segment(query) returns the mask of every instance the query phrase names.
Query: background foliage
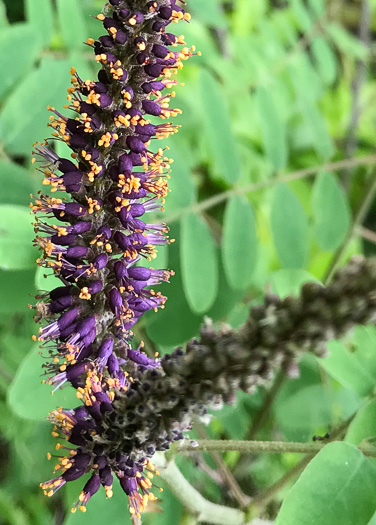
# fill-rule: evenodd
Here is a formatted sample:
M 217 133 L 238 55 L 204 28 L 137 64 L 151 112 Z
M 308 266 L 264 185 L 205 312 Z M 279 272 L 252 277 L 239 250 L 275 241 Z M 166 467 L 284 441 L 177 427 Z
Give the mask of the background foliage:
M 176 275 L 164 290 L 169 298 L 165 310 L 138 323 L 137 337 L 162 354 L 197 334 L 203 315 L 237 326 L 246 318 L 250 305 L 261 301 L 266 289 L 282 296 L 297 292 L 301 284 L 312 279 L 326 283 L 334 268 L 356 253 L 375 253 L 375 118 L 375 1 L 268 0 L 188 0 L 193 22 L 178 29 L 203 52 L 202 59 L 192 59 L 179 77 L 186 87 L 177 89 L 176 103 L 184 112 L 177 120 L 183 130 L 171 140 L 171 156 L 175 159 L 165 217 L 176 243 L 160 251 L 157 266 L 174 268 Z M 82 485 L 73 485 L 49 501 L 38 488 L 39 481 L 49 478 L 52 465 L 44 458 L 54 447 L 45 414 L 57 405 L 73 405 L 72 394 L 66 390 L 50 397 L 48 387 L 40 385 L 41 359 L 30 337 L 35 330 L 27 304 L 36 290 L 54 288 L 53 280 L 36 269 L 28 197 L 42 186 L 39 176 L 31 168 L 32 143 L 47 136 L 47 103 L 62 109 L 69 83 L 69 69 L 73 64 L 84 79 L 95 75 L 90 51 L 81 41 L 101 35 L 101 25 L 89 16 L 99 11 L 102 0 L 0 0 L 0 237 L 0 525 L 101 524 L 105 518 L 116 524 L 128 523 L 125 497 L 115 492 L 114 500 L 107 502 L 99 494 L 90 502 L 88 515 L 68 513 Z M 271 396 L 262 391 L 253 396 L 239 395 L 236 407 L 227 407 L 217 413 L 207 428 L 197 421 L 192 436 L 222 439 L 251 439 L 310 441 L 315 434 L 324 434 L 356 413 L 340 435 L 346 442 L 328 444 L 300 475 L 298 454 L 247 454 L 225 452 L 224 461 L 206 454 L 180 455 L 176 461 L 186 476 L 209 500 L 239 507 L 239 498 L 233 498 L 234 483 L 241 493 L 258 498 L 260 514 L 279 525 L 376 524 L 376 471 L 372 460 L 367 459 L 353 446 L 376 436 L 376 363 L 375 358 L 376 328 L 362 326 L 349 340 L 330 343 L 331 356 L 324 361 L 307 356 L 300 363 L 301 377 L 295 381 L 279 378 Z M 154 506 L 144 520 L 147 525 L 195 524 L 195 520 L 167 489 L 162 504 Z M 266 490 L 285 475 L 281 490 Z M 230 484 L 222 479 L 231 472 L 234 476 Z M 61 154 L 65 146 L 55 144 Z

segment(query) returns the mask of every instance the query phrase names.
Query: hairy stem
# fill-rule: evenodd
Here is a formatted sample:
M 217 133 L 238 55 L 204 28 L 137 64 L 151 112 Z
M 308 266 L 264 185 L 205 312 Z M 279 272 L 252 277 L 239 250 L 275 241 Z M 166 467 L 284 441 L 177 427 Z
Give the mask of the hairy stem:
M 328 440 L 303 443 L 295 442 L 273 441 L 256 441 L 234 440 L 199 440 L 193 443 L 188 440 L 173 446 L 169 454 L 170 458 L 172 453 L 199 451 L 204 452 L 215 452 L 238 451 L 244 453 L 261 453 L 265 452 L 272 453 L 293 453 L 316 454 L 328 444 Z M 367 444 L 362 444 L 358 448 L 365 456 L 376 457 L 376 448 Z

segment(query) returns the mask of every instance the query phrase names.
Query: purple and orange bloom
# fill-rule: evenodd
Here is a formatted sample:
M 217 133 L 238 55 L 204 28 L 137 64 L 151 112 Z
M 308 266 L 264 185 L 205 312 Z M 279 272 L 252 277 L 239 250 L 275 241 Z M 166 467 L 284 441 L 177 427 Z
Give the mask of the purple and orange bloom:
M 73 510 L 85 510 L 89 499 L 103 486 L 109 498 L 112 494 L 113 476 L 117 477 L 129 500 L 130 513 L 137 515 L 144 509 L 148 500 L 156 498 L 150 491 L 153 466 L 145 456 L 134 459 L 130 450 L 117 450 L 111 439 L 107 416 L 114 411 L 117 397 L 131 388 L 140 372 L 158 367 L 160 361 L 147 356 L 141 346 L 132 349 L 132 327 L 146 311 L 162 309 L 167 298 L 153 288 L 164 282 L 168 282 L 173 272 L 150 267 L 159 247 L 169 243 L 167 225 L 146 222 L 146 214 L 163 208 L 164 199 L 167 195 L 171 160 L 154 142 L 176 133 L 179 129 L 168 120 L 182 112 L 169 106 L 175 92 L 163 93 L 178 84 L 174 76 L 196 49 L 186 47 L 183 37 L 168 32 L 169 24 L 191 18 L 175 0 L 136 1 L 128 0 L 111 0 L 97 17 L 108 33 L 95 41 L 91 38 L 86 42 L 94 51 L 95 59 L 101 67 L 96 81 L 82 79 L 73 67 L 66 109 L 72 111 L 68 117 L 48 106 L 53 138 L 34 145 L 34 159 L 43 175 L 43 184 L 49 187 L 50 194 L 39 193 L 31 207 L 35 216 L 36 244 L 42 252 L 37 264 L 52 271 L 60 282 L 55 289 L 37 296 L 35 320 L 42 325 L 36 338 L 50 357 L 45 367 L 49 383 L 56 389 L 68 382 L 76 389 L 81 405 L 73 410 L 56 409 L 49 417 L 55 426 L 53 434 L 68 440 L 72 448 L 59 444 L 57 448 L 69 453 L 60 457 L 55 469 L 57 476 L 41 485 L 47 495 L 51 496 L 66 483 L 92 472 Z M 61 140 L 72 150 L 71 159 L 61 158 L 54 150 L 52 140 Z

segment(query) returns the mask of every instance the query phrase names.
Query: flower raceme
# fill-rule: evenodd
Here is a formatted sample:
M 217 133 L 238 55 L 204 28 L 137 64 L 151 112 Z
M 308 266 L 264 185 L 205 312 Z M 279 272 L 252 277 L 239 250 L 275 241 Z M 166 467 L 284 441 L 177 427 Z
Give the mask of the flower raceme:
M 171 160 L 162 148 L 152 148 L 153 141 L 166 138 L 177 132 L 177 127 L 168 120 L 182 112 L 169 106 L 175 92 L 164 92 L 178 84 L 174 76 L 196 49 L 186 47 L 183 37 L 167 32 L 170 23 L 191 18 L 175 0 L 111 0 L 96 18 L 102 23 L 107 33 L 96 41 L 89 39 L 86 44 L 92 47 L 100 68 L 97 81 L 83 80 L 73 67 L 66 108 L 73 111 L 73 116 L 67 117 L 48 106 L 53 139 L 65 142 L 72 151 L 71 159 L 62 158 L 51 148 L 49 140 L 35 144 L 34 159 L 43 175 L 43 184 L 49 187 L 49 194 L 39 193 L 31 207 L 36 216 L 35 243 L 43 252 L 37 264 L 53 271 L 61 284 L 50 292 L 37 295 L 35 320 L 42 325 L 36 338 L 51 356 L 45 366 L 49 382 L 56 389 L 68 381 L 76 390 L 82 406 L 74 410 L 57 409 L 49 416 L 55 425 L 54 436 L 62 435 L 77 447 L 61 457 L 56 467 L 57 477 L 40 485 L 49 497 L 67 482 L 92 471 L 75 507 L 85 511 L 89 499 L 102 485 L 110 498 L 114 474 L 129 498 L 130 513 L 138 514 L 154 496 L 150 491 L 153 466 L 145 456 L 133 460 L 127 450 L 110 450 L 103 444 L 104 415 L 114 410 L 114 403 L 120 392 L 126 392 L 142 371 L 159 366 L 159 360 L 147 357 L 141 348 L 132 348 L 132 327 L 147 310 L 163 308 L 166 298 L 153 287 L 170 279 L 172 271 L 151 269 L 150 263 L 156 256 L 157 248 L 169 242 L 167 225 L 146 223 L 146 213 L 162 209 L 167 192 Z M 56 448 L 66 450 L 60 443 Z

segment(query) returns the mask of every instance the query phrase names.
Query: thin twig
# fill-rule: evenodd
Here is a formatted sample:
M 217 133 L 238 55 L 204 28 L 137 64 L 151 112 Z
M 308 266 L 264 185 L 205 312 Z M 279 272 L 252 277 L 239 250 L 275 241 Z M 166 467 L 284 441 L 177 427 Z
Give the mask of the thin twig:
M 241 508 L 247 506 L 250 502 L 250 497 L 243 493 L 235 478 L 227 466 L 221 455 L 217 452 L 213 450 L 214 451 L 208 451 L 218 468 L 218 473 L 221 477 L 222 481 L 228 488 L 233 498 L 237 501 Z M 210 441 L 208 436 L 204 428 L 199 421 L 195 421 L 194 428 L 202 438 L 206 441 Z
M 362 226 L 360 226 L 356 229 L 356 233 L 357 233 L 362 237 L 367 240 L 373 243 L 374 244 L 376 244 L 376 233 Z
M 261 407 L 258 411 L 253 420 L 252 425 L 247 435 L 247 440 L 253 440 L 259 431 L 263 426 L 265 422 L 269 415 L 273 403 L 286 379 L 286 375 L 284 371 L 280 371 L 277 376 L 271 389 L 267 392 L 263 403 Z
M 280 182 L 286 183 L 315 175 L 321 171 L 339 171 L 348 168 L 372 165 L 376 164 L 376 154 L 366 156 L 352 159 L 344 159 L 339 161 L 327 163 L 309 168 L 293 171 L 288 174 L 255 183 L 251 183 L 244 186 L 239 186 L 227 191 L 222 192 L 200 202 L 182 209 L 164 218 L 164 222 L 171 223 L 179 219 L 184 215 L 190 212 L 200 213 L 224 202 L 234 195 L 240 194 L 244 194 L 272 187 Z

